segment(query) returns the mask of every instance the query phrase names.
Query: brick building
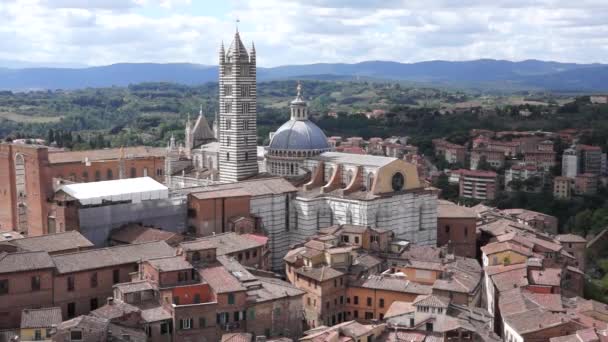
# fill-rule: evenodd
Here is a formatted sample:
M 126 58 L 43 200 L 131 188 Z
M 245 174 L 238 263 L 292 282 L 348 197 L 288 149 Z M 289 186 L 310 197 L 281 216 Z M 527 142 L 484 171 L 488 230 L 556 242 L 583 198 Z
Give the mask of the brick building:
M 446 140 L 442 139 L 434 139 L 433 144 L 435 148 L 435 155 L 438 157 L 443 157 L 448 163 L 453 164 L 458 163 L 464 166 L 466 154 L 466 149 L 464 146 L 451 143 Z
M 459 187 L 459 193 L 460 197 L 477 199 L 482 200 L 490 200 L 494 199 L 497 191 L 497 173 L 491 171 L 460 170 Z
M 493 168 L 497 169 L 502 168 L 505 164 L 505 155 L 502 150 L 498 150 L 487 148 L 475 148 L 471 151 L 470 160 L 470 166 L 471 170 L 476 170 L 479 168 L 479 164 L 484 160 Z
M 53 195 L 53 178 L 57 178 L 81 182 L 148 176 L 153 177 L 160 181 L 164 179 L 164 149 L 143 147 L 66 152 L 50 151 L 46 146 L 1 143 L 0 151 L 0 230 L 16 230 L 31 236 L 41 235 L 59 231 L 47 222 L 53 215 L 48 201 Z
M 475 258 L 477 253 L 476 238 L 476 230 L 477 216 L 474 211 L 466 207 L 457 205 L 448 201 L 440 200 L 438 204 L 437 227 L 437 246 L 447 246 L 450 251 L 459 256 Z

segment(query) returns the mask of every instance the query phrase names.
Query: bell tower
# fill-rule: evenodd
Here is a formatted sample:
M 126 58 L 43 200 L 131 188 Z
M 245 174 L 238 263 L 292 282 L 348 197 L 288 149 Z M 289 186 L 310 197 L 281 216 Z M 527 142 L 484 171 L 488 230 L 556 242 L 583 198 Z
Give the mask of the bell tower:
M 219 62 L 219 132 L 220 152 L 219 159 L 220 181 L 225 182 L 233 182 L 243 180 L 258 174 L 257 156 L 256 103 L 256 53 L 253 43 L 249 53 L 241 41 L 238 29 L 227 52 L 225 53 L 223 43 L 220 49 Z

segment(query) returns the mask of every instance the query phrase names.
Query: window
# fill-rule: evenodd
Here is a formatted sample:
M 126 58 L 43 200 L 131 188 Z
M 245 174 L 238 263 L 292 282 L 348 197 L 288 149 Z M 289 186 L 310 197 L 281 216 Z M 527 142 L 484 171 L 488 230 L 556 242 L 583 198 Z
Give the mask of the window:
M 72 303 L 68 303 L 67 308 L 67 312 L 68 318 L 72 318 L 75 317 L 75 304 L 73 301 Z
M 343 284 L 343 278 L 339 278 L 340 285 L 342 286 Z
M 357 305 L 359 304 L 359 300 L 358 296 L 354 296 L 354 304 Z
M 228 304 L 231 305 L 235 304 L 235 299 L 234 294 L 230 293 L 229 295 L 228 293 Z
M 90 300 L 90 311 L 96 310 L 98 307 L 98 300 L 97 298 L 93 298 L 91 299 Z
M 232 86 L 230 85 L 225 85 L 224 88 L 224 95 L 227 96 L 231 96 L 232 94 Z
M 225 111 L 226 113 L 230 113 L 232 110 L 232 103 L 229 102 L 224 104 Z M 226 129 L 230 129 L 229 125 Z M 225 120 L 228 121 L 229 121 L 229 119 Z
M 74 331 L 70 331 L 70 341 L 81 341 L 82 339 L 82 331 L 78 331 L 72 330 Z
M 74 276 L 68 276 L 67 281 L 67 291 L 74 291 L 75 285 L 75 281 Z
M 307 299 L 307 305 L 310 306 L 311 306 L 311 299 L 309 296 Z
M 143 176 L 146 177 L 148 176 L 148 168 L 144 168 L 143 171 Z
M 163 169 L 159 168 L 157 169 L 156 170 L 156 176 L 162 176 L 163 174 Z
M 96 170 L 95 173 L 95 181 L 101 181 L 101 172 L 98 170 Z
M 241 113 L 244 114 L 249 113 L 250 109 L 250 103 L 249 103 L 246 102 L 241 104 Z
M 357 236 L 354 237 L 355 243 L 356 244 L 360 243 L 359 242 L 359 237 Z
M 32 276 L 31 279 L 31 287 L 32 291 L 39 291 L 41 287 L 41 281 L 40 276 Z
M 228 151 L 226 154 L 226 160 L 229 161 L 230 161 L 230 154 Z
M 184 318 L 179 320 L 179 326 L 180 330 L 187 330 L 192 329 L 193 323 L 193 319 L 191 318 Z
M 350 242 L 349 241 L 349 236 L 347 235 L 343 235 L 342 237 L 342 241 L 346 243 Z
M 233 311 L 233 318 L 234 322 L 238 322 L 240 319 L 240 313 L 239 311 L 235 311 L 234 313 Z
M 160 326 L 160 334 L 163 335 L 167 334 L 169 330 L 169 325 L 166 323 L 161 323 Z
M 84 182 L 88 182 L 88 173 L 87 171 L 83 171 L 82 176 Z
M 113 284 L 115 284 L 119 283 L 120 279 L 120 273 L 118 269 L 114 269 L 116 270 L 113 270 Z
M 358 312 L 356 309 L 354 312 L 353 310 L 353 315 L 355 319 L 358 318 L 359 314 L 358 316 Z
M 135 178 L 137 177 L 137 173 L 136 168 L 132 167 L 130 170 L 130 176 L 131 178 Z
M 251 252 L 247 251 L 245 253 L 245 259 L 248 259 L 246 260 L 250 259 L 250 253 Z
M 243 257 L 243 255 L 244 254 L 240 253 L 238 255 L 238 260 L 241 261 L 242 261 Z
M 382 320 L 383 320 L 384 316 L 384 314 L 380 313 L 379 315 L 379 319 Z
M 225 129 L 229 129 L 227 130 L 231 129 L 231 119 L 225 119 Z
M 367 297 L 367 306 L 372 306 L 372 299 L 371 297 Z
M 426 323 L 426 331 L 433 331 L 433 323 Z
M 106 179 L 108 180 L 112 180 L 113 178 L 113 171 L 111 169 L 107 169 L 107 175 Z
M 410 327 L 413 327 L 415 323 L 415 322 L 414 318 L 410 318 Z
M 328 301 L 326 301 L 326 307 L 328 310 L 330 306 L 330 302 Z
M 334 279 L 334 287 L 337 287 L 337 279 Z
M 194 252 L 193 252 L 192 256 L 192 260 L 193 262 L 197 262 L 200 261 L 201 255 L 200 257 L 200 252 L 196 251 Z
M 34 340 L 38 341 L 43 339 L 42 338 L 41 330 L 37 329 L 36 331 L 35 329 L 35 333 Z
M 255 320 L 255 311 L 254 309 L 250 309 L 249 312 L 249 320 Z
M 448 233 L 450 232 L 450 227 L 451 226 L 447 225 L 445 227 L 445 232 Z
M 95 273 L 91 274 L 90 283 L 91 288 L 96 288 L 98 284 L 97 272 L 93 272 Z
M 374 314 L 371 312 L 365 312 L 365 319 L 368 320 L 372 320 L 374 318 Z
M 250 86 L 248 85 L 242 85 L 240 88 L 241 92 L 240 95 L 246 97 L 250 96 Z
M 340 296 L 340 304 L 344 304 L 344 297 L 342 296 Z
M 226 138 L 226 146 L 230 146 L 231 144 L 231 138 L 232 137 L 228 136 Z
M 379 300 L 379 306 L 380 308 L 384 308 L 384 299 L 382 298 L 380 299 Z
M 199 317 L 199 328 L 205 328 L 207 326 L 206 323 L 206 319 L 203 317 Z

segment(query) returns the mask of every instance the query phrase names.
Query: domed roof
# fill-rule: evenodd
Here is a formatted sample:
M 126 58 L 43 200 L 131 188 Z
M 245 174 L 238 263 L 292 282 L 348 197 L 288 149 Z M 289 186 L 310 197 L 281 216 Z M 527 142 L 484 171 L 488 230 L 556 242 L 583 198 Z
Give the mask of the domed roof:
M 330 149 L 326 135 L 323 132 L 316 124 L 308 120 L 294 120 L 292 119 L 283 124 L 275 133 L 272 138 L 269 148 L 279 150 L 323 150 Z

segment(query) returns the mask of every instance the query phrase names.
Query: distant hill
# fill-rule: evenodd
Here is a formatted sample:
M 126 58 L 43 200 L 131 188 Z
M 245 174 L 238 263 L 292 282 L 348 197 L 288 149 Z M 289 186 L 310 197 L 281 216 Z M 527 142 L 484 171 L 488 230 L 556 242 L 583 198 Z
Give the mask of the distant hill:
M 431 61 L 415 63 L 403 63 L 380 61 L 370 61 L 353 64 L 335 63 L 325 63 L 305 65 L 291 65 L 258 69 L 258 81 L 266 81 L 300 77 L 304 79 L 335 80 L 358 78 L 363 79 L 377 79 L 445 84 L 464 87 L 479 86 L 494 88 L 529 88 L 564 91 L 608 91 L 608 65 L 600 64 L 582 64 L 551 62 L 532 60 L 517 62 L 487 59 L 471 61 L 456 62 L 444 61 Z M 90 87 L 124 86 L 144 82 L 171 82 L 191 85 L 217 81 L 218 73 L 217 66 L 210 66 L 184 63 L 174 64 L 132 63 L 123 63 L 104 66 L 73 69 L 69 68 L 46 68 L 0 69 L 0 89 L 22 90 L 35 89 L 70 89 Z

